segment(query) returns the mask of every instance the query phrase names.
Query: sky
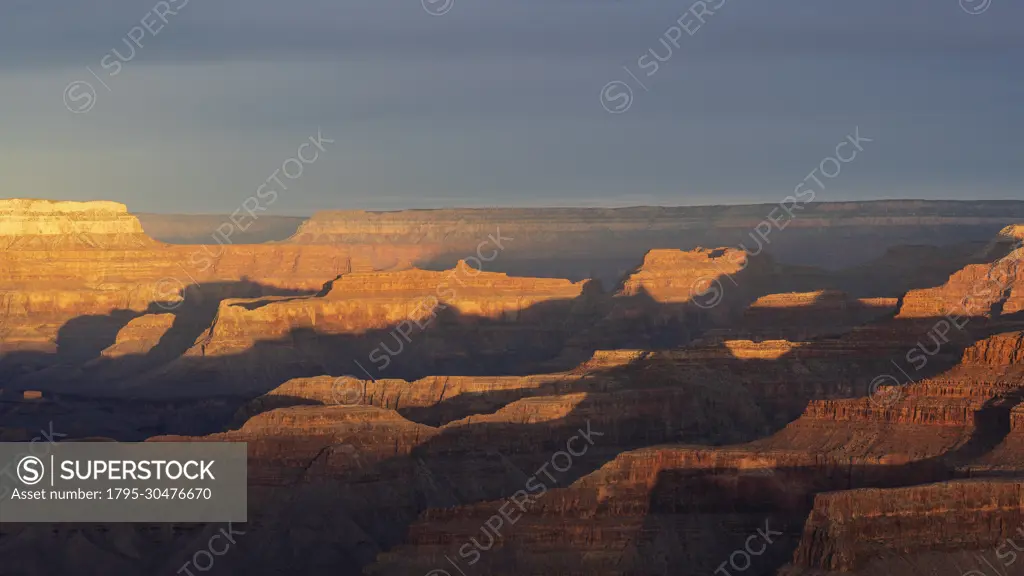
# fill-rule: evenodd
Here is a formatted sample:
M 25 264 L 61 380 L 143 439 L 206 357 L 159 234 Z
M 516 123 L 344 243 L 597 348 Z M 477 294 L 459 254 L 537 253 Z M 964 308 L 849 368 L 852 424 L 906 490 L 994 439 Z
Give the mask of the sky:
M 769 203 L 782 201 L 854 131 L 869 140 L 817 196 L 818 201 L 892 198 L 1024 199 L 1024 2 L 1014 0 L 708 0 L 695 6 L 685 0 L 5 0 L 0 3 L 0 197 L 121 201 L 137 212 L 227 213 L 260 192 L 265 214 L 304 215 L 320 209 L 394 209 L 468 206 L 598 206 Z

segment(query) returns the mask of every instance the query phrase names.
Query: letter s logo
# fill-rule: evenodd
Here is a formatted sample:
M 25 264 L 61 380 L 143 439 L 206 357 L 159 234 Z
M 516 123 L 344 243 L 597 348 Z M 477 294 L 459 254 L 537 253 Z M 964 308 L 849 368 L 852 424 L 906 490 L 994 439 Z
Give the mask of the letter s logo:
M 17 467 L 17 476 L 25 485 L 29 486 L 34 485 L 41 481 L 44 475 L 44 466 L 41 460 L 34 456 L 25 456 L 19 463 Z
M 631 106 L 633 99 L 633 93 L 631 88 L 623 81 L 616 80 L 608 83 L 601 89 L 601 103 L 605 110 L 612 114 L 620 114 L 628 111 Z
M 84 81 L 74 81 L 67 86 L 64 92 L 64 102 L 67 109 L 73 113 L 77 114 L 89 112 L 94 106 L 96 102 L 96 92 L 92 85 Z

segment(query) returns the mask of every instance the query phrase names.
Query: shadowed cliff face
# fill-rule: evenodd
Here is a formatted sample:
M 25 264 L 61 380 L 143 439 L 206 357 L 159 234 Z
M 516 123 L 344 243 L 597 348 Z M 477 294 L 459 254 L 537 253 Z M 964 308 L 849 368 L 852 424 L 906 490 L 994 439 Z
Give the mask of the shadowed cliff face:
M 391 240 L 435 242 L 435 223 L 404 232 L 398 216 L 339 219 L 364 224 L 329 239 L 254 246 L 197 247 L 213 262 L 205 280 L 162 291 L 145 287 L 171 266 L 167 251 L 198 248 L 118 244 L 137 227 L 116 205 L 83 209 L 110 240 L 106 246 L 54 241 L 39 223 L 19 224 L 23 245 L 8 250 L 0 341 L 0 438 L 26 439 L 49 422 L 68 436 L 158 441 L 241 441 L 249 444 L 250 518 L 213 568 L 228 574 L 708 574 L 723 568 L 732 574 L 919 573 L 967 558 L 1005 540 L 1023 516 L 1017 479 L 1023 474 L 1024 315 L 1019 311 L 1014 228 L 990 242 L 943 252 L 917 247 L 886 254 L 892 270 L 834 273 L 792 266 L 737 248 L 646 251 L 607 292 L 598 282 L 512 276 L 460 262 L 449 270 L 378 270 L 353 256 L 352 233 L 371 256 L 386 254 Z M 0 527 L 0 574 L 180 574 L 222 525 L 0 525 Z M 440 243 L 466 240 L 495 221 L 488 215 L 466 233 L 449 233 Z M 75 272 L 39 268 L 44 259 L 68 263 Z M 543 246 L 543 232 L 557 226 L 543 221 L 533 231 Z M 29 211 L 40 220 L 47 205 Z M 550 218 L 563 227 L 566 213 Z
M 355 566 L 373 563 L 369 573 L 384 574 L 431 570 L 446 549 L 454 559 L 464 541 L 490 547 L 482 527 L 519 490 L 562 442 L 590 424 L 596 433 L 594 449 L 548 485 L 513 528 L 503 528 L 498 549 L 485 551 L 478 568 L 507 574 L 554 565 L 556 573 L 615 566 L 609 573 L 678 573 L 682 566 L 715 568 L 729 545 L 769 523 L 779 547 L 762 561 L 778 567 L 794 547 L 815 493 L 867 486 L 898 486 L 952 478 L 956 464 L 943 456 L 969 444 L 982 427 L 973 424 L 969 407 L 940 419 L 920 412 L 916 392 L 908 389 L 899 407 L 880 406 L 866 397 L 870 384 L 856 375 L 876 373 L 914 330 L 907 325 L 904 338 L 891 337 L 890 348 L 879 348 L 880 338 L 897 327 L 879 327 L 872 336 L 850 335 L 843 344 L 741 344 L 658 354 L 598 358 L 578 372 L 558 376 L 551 392 L 530 390 L 539 380 L 505 381 L 504 389 L 524 388 L 523 399 L 440 428 L 413 424 L 390 410 L 357 406 L 324 406 L 314 398 L 356 400 L 362 405 L 393 402 L 400 414 L 419 401 L 384 395 L 367 383 L 367 395 L 355 397 L 338 391 L 333 379 L 288 386 L 277 395 L 307 400 L 252 416 L 239 431 L 206 439 L 245 440 L 252 446 L 252 494 L 259 494 L 259 517 L 244 527 L 252 542 L 225 561 L 231 570 L 268 571 L 270 566 L 290 566 L 318 574 L 311 551 L 329 544 L 332 554 L 318 559 L 345 573 L 359 573 Z M 1001 336 L 964 350 L 964 344 L 952 346 L 943 365 L 960 363 L 962 371 L 1000 369 L 1000 350 L 1012 350 L 1012 336 Z M 171 547 L 149 545 L 163 567 L 182 561 L 195 534 L 185 531 Z M 960 393 L 937 380 L 936 394 L 984 398 L 992 393 L 974 390 L 974 378 L 955 377 Z M 806 406 L 807 398 L 858 396 L 847 409 Z M 652 448 L 630 453 L 629 448 L 667 442 L 697 443 L 705 446 Z M 450 386 L 440 400 L 475 394 L 471 388 Z M 19 541 L 38 539 L 28 527 Z M 736 445 L 743 437 L 767 439 Z M 330 516 L 311 513 L 326 508 Z
M 480 536 L 480 529 L 503 504 L 503 500 L 423 513 L 410 531 L 409 543 L 379 558 L 371 574 L 424 572 L 447 556 L 458 560 L 463 567 L 500 574 L 539 570 L 553 562 L 557 573 L 644 574 L 701 574 L 714 571 L 755 534 L 773 533 L 766 547 L 755 541 L 755 553 L 735 558 L 740 565 L 751 561 L 757 573 L 772 573 L 792 560 L 791 572 L 857 568 L 879 555 L 930 553 L 944 546 L 951 551 L 998 541 L 1001 532 L 988 523 L 975 526 L 969 545 L 955 535 L 955 520 L 969 518 L 982 507 L 961 506 L 961 498 L 927 498 L 908 488 L 890 496 L 886 490 L 850 492 L 853 514 L 871 519 L 856 530 L 840 524 L 830 533 L 812 527 L 815 522 L 842 522 L 841 518 L 814 521 L 821 499 L 815 494 L 863 488 L 897 488 L 948 480 L 967 473 L 963 467 L 1010 440 L 1009 410 L 1019 399 L 1020 369 L 1006 369 L 1021 335 L 1017 332 L 998 334 L 970 346 L 952 345 L 920 382 L 900 389 L 899 396 L 868 394 L 869 382 L 857 383 L 855 374 L 879 373 L 893 351 L 867 346 L 891 328 L 879 327 L 872 339 L 846 337 L 845 365 L 859 363 L 850 372 L 852 388 L 821 386 L 846 380 L 837 366 L 821 366 L 842 349 L 816 350 L 821 344 L 779 349 L 773 361 L 763 352 L 730 361 L 751 364 L 742 373 L 735 367 L 717 374 L 713 364 L 701 363 L 708 380 L 719 383 L 740 374 L 741 387 L 726 394 L 735 398 L 745 388 L 765 413 L 788 412 L 784 422 L 803 412 L 797 419 L 753 442 L 727 446 L 660 446 L 627 452 L 568 487 L 560 487 L 529 507 L 513 529 L 506 524 L 498 547 L 477 559 L 470 548 L 460 555 L 459 543 Z M 786 397 L 827 398 L 800 402 L 806 407 L 767 401 L 775 387 L 764 371 L 791 365 Z M 880 509 L 881 518 L 873 519 L 880 498 L 915 502 L 903 512 Z M 1019 517 L 1019 501 L 981 513 L 994 519 Z M 979 484 L 974 497 L 983 502 L 1000 490 L 998 482 Z M 680 356 L 673 355 L 675 372 L 690 374 Z M 929 531 L 936 513 L 950 529 Z M 863 546 L 864 532 L 875 534 Z M 839 551 L 847 558 L 834 565 Z

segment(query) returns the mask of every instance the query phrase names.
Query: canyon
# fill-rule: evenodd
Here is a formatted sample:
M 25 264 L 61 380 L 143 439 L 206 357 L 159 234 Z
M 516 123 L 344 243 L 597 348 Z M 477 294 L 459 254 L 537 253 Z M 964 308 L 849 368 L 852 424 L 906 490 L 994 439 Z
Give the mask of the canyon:
M 1009 557 L 1006 542 L 1024 522 L 1024 274 L 1019 273 L 1024 203 L 902 201 L 810 204 L 783 228 L 760 236 L 755 232 L 774 206 L 593 209 L 502 209 L 319 213 L 308 219 L 267 220 L 240 244 L 208 235 L 228 217 L 132 215 L 123 204 L 0 199 L 0 439 L 26 442 L 47 425 L 71 440 L 246 442 L 249 448 L 249 520 L 213 570 L 227 574 L 392 575 L 552 574 L 577 575 L 775 574 L 780 575 L 991 573 Z M 0 576 L 179 573 L 221 526 L 200 524 L 0 524 Z
M 893 201 L 721 206 L 603 208 L 514 208 L 411 210 L 391 212 L 322 211 L 303 221 L 288 217 L 263 215 L 243 227 L 232 225 L 229 218 L 200 215 L 139 215 L 142 225 L 153 239 L 176 244 L 217 244 L 229 233 L 233 242 L 268 241 L 307 244 L 372 245 L 392 250 L 399 246 L 418 251 L 413 261 L 418 267 L 436 270 L 452 268 L 459 260 L 474 256 L 484 240 L 500 234 L 513 239 L 485 269 L 515 275 L 599 280 L 610 289 L 653 248 L 696 249 L 722 247 L 738 248 L 753 254 L 767 253 L 787 264 L 825 268 L 834 271 L 849 269 L 848 282 L 869 275 L 885 275 L 885 284 L 906 291 L 899 283 L 915 277 L 941 282 L 958 268 L 974 244 L 984 245 L 1003 228 L 1024 221 L 1024 201 Z M 933 270 L 930 274 L 893 272 L 892 265 Z

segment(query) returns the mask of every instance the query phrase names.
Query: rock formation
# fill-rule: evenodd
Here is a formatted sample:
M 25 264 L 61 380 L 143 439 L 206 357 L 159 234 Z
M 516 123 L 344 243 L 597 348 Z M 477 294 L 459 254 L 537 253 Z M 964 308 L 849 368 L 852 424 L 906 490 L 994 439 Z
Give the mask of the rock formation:
M 157 243 L 144 234 L 138 220 L 120 204 L 109 202 L 76 203 L 29 200 L 0 200 L 0 341 L 0 348 L 6 355 L 20 351 L 34 354 L 17 361 L 22 366 L 50 362 L 83 362 L 98 356 L 101 351 L 114 343 L 117 332 L 131 320 L 147 312 L 193 316 L 183 324 L 201 324 L 192 337 L 207 326 L 219 300 L 232 297 L 313 294 L 358 263 L 377 261 L 388 265 L 407 259 L 398 252 L 398 260 L 393 260 L 387 247 L 272 245 L 230 245 L 175 246 Z M 6 372 L 0 359 L 0 376 Z
M 175 319 L 174 314 L 168 313 L 161 314 L 148 314 L 132 319 L 117 333 L 114 344 L 101 352 L 101 356 L 107 358 L 117 358 L 129 355 L 143 355 L 151 352 L 167 334 L 172 327 Z
M 104 201 L 84 202 L 57 202 L 45 200 L 19 199 L 0 200 L 0 250 L 21 249 L 50 250 L 138 246 L 144 247 L 154 243 L 145 235 L 138 219 L 129 214 L 126 205 Z
M 1024 310 L 1024 278 L 1020 271 L 1020 261 L 1024 254 L 1018 235 L 1020 228 L 1012 226 L 1003 230 L 987 251 L 994 257 L 990 262 L 968 266 L 952 275 L 944 285 L 929 289 L 915 290 L 907 294 L 900 316 L 905 318 L 942 316 L 996 318 L 1007 316 Z
M 0 439 L 27 441 L 47 422 L 68 422 L 71 436 L 151 441 L 237 441 L 249 444 L 250 519 L 230 553 L 216 558 L 218 572 L 253 574 L 592 574 L 604 576 L 683 574 L 924 574 L 1009 567 L 1007 542 L 1024 523 L 1024 331 L 1015 257 L 1020 228 L 1006 228 L 990 243 L 962 245 L 943 263 L 941 249 L 897 248 L 882 256 L 886 271 L 833 273 L 796 266 L 741 248 L 683 250 L 650 244 L 694 228 L 709 237 L 758 226 L 760 206 L 685 209 L 437 211 L 317 215 L 288 241 L 248 246 L 171 246 L 150 240 L 121 205 L 14 202 L 3 205 L 10 218 L 0 272 Z M 219 525 L 0 525 L 0 573 L 10 576 L 179 573 Z M 792 221 L 794 235 L 812 239 L 819 227 L 904 233 L 966 225 L 1002 228 L 1017 204 L 981 204 L 965 212 L 955 204 L 820 204 Z M 592 281 L 516 276 L 492 266 L 565 241 L 551 260 L 608 246 L 611 260 L 647 245 L 611 291 Z M 514 238 L 492 263 L 469 265 L 488 233 Z M 868 284 L 917 259 L 920 275 L 871 292 Z M 412 267 L 423 256 L 462 258 L 443 272 Z M 208 266 L 171 290 L 160 280 L 208 260 Z M 958 313 L 965 298 L 977 306 Z
M 201 383 L 206 392 L 240 395 L 264 392 L 290 377 L 328 373 L 350 373 L 375 378 L 433 370 L 450 366 L 456 370 L 480 373 L 505 369 L 523 371 L 528 365 L 555 357 L 582 318 L 578 313 L 586 283 L 563 280 L 513 278 L 501 273 L 482 272 L 462 263 L 447 272 L 412 270 L 398 272 L 345 274 L 333 282 L 324 296 L 284 297 L 222 300 L 210 325 L 178 360 L 159 371 L 127 383 L 138 394 L 196 395 L 197 390 L 180 384 L 191 372 L 200 371 L 211 375 Z
M 969 480 L 885 490 L 869 489 L 822 494 L 817 497 L 792 564 L 779 571 L 781 575 L 814 574 L 913 574 L 954 569 L 961 574 L 1010 574 L 1017 559 L 1016 549 L 1024 531 L 1019 482 L 1005 479 Z M 873 534 L 872 538 L 858 538 L 857 534 Z

